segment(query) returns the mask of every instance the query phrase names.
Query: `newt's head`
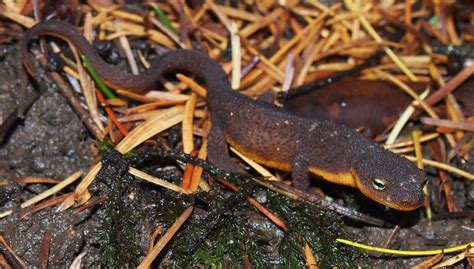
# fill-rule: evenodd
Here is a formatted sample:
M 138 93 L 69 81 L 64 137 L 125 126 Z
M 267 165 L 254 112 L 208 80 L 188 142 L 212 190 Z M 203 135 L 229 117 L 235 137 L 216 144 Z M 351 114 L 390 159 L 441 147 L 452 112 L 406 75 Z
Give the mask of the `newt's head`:
M 413 210 L 419 207 L 423 204 L 424 198 L 422 189 L 426 183 L 426 176 L 423 171 L 417 168 L 415 164 L 403 157 L 387 151 L 374 144 L 364 155 L 368 156 L 352 164 L 352 168 L 357 187 L 364 195 L 382 204 L 395 209 L 406 211 Z

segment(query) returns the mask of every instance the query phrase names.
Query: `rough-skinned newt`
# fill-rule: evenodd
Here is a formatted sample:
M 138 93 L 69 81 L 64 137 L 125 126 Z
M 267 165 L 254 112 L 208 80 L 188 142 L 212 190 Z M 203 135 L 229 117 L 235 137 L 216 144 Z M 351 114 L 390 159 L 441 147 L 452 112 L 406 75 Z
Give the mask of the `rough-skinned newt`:
M 157 58 L 150 69 L 138 75 L 127 74 L 116 68 L 105 63 L 73 25 L 58 21 L 41 22 L 26 32 L 21 42 L 22 61 L 29 72 L 34 76 L 34 64 L 28 49 L 29 42 L 37 36 L 44 35 L 55 36 L 69 42 L 90 59 L 97 72 L 110 87 L 144 92 L 153 89 L 157 89 L 164 80 L 164 74 L 180 71 L 187 71 L 202 79 L 207 88 L 207 104 L 211 115 L 212 127 L 209 135 L 208 158 L 210 162 L 219 167 L 232 171 L 240 170 L 239 166 L 232 162 L 228 154 L 226 141 L 231 145 L 249 157 L 262 164 L 285 171 L 291 171 L 294 186 L 306 190 L 309 186 L 309 175 L 313 174 L 331 182 L 356 188 L 366 196 L 384 205 L 401 210 L 413 210 L 421 206 L 424 200 L 422 189 L 426 181 L 424 172 L 406 159 L 383 149 L 373 141 L 367 139 L 362 135 L 348 128 L 330 121 L 320 121 L 302 117 L 277 108 L 270 103 L 256 101 L 235 91 L 231 87 L 226 74 L 217 62 L 200 52 L 187 50 L 173 51 Z

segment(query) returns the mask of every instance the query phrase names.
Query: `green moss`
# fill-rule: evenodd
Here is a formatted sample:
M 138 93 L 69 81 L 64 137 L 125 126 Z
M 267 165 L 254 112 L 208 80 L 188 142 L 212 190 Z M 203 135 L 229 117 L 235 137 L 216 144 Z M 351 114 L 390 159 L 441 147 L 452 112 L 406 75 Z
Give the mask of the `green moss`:
M 256 268 L 263 268 L 267 258 L 257 242 L 264 242 L 269 240 L 260 234 L 256 234 L 252 228 L 246 215 L 238 215 L 237 212 L 249 211 L 253 210 L 248 207 L 242 199 L 241 195 L 233 195 L 227 201 L 232 202 L 235 206 L 226 206 L 220 207 L 214 205 L 206 218 L 192 220 L 187 226 L 173 246 L 172 250 L 173 254 L 172 268 L 187 268 L 190 266 L 202 265 L 206 268 L 222 268 L 226 264 L 232 268 L 241 268 L 244 257 L 247 256 Z M 219 200 L 222 202 L 226 200 Z
M 339 216 L 331 212 L 321 210 L 316 206 L 311 205 L 301 202 L 297 202 L 273 193 L 269 193 L 270 199 L 269 207 L 278 212 L 281 217 L 287 221 L 288 230 L 280 245 L 280 252 L 288 268 L 294 268 L 294 266 L 305 266 L 305 261 L 301 250 L 305 243 L 309 244 L 321 268 L 329 268 L 336 266 L 343 268 L 352 268 L 357 267 L 356 253 L 350 248 L 336 243 L 335 238 L 346 237 L 341 225 L 342 221 Z
M 99 227 L 93 231 L 93 235 L 99 243 L 100 255 L 100 261 L 103 266 L 110 268 L 134 268 L 138 263 L 139 258 L 142 253 L 136 242 L 139 242 L 139 236 L 137 226 L 143 218 L 141 212 L 134 209 L 132 204 L 127 200 L 127 187 L 133 179 L 127 172 L 129 164 L 127 160 L 119 153 L 113 150 L 109 150 L 104 155 L 103 162 L 103 166 L 98 175 L 95 184 L 103 184 L 99 188 L 103 193 L 103 195 L 107 195 L 107 199 L 100 209 L 104 216 Z
M 187 268 L 201 265 L 205 268 L 241 268 L 244 257 L 248 258 L 253 268 L 267 268 L 273 266 L 288 268 L 299 268 L 304 267 L 306 262 L 302 252 L 305 242 L 309 242 L 321 268 L 328 268 L 334 265 L 344 268 L 351 268 L 356 266 L 355 254 L 351 249 L 336 243 L 335 239 L 344 236 L 341 226 L 342 221 L 335 214 L 323 211 L 315 206 L 293 201 L 285 197 L 254 185 L 250 182 L 239 182 L 242 192 L 251 194 L 256 192 L 267 197 L 268 202 L 264 205 L 287 222 L 288 232 L 283 232 L 254 208 L 248 204 L 246 196 L 241 194 L 229 194 L 227 190 L 218 187 L 216 191 L 209 194 L 200 193 L 195 198 L 207 203 L 207 218 L 193 219 L 188 222 L 171 248 L 172 257 L 171 268 Z
M 155 212 L 148 212 L 154 215 L 153 222 L 158 224 L 165 231 L 189 205 L 194 204 L 194 212 L 163 252 L 163 256 L 158 258 L 161 262 L 161 266 L 167 268 L 192 268 L 196 267 L 213 268 L 242 268 L 244 260 L 248 260 L 254 268 L 302 268 L 306 267 L 306 261 L 303 255 L 303 248 L 306 242 L 310 245 L 320 267 L 327 268 L 334 265 L 343 268 L 357 267 L 358 260 L 352 249 L 337 243 L 335 239 L 339 237 L 346 237 L 342 228 L 342 221 L 336 214 L 320 209 L 316 206 L 302 202 L 295 201 L 260 186 L 247 176 L 225 172 L 201 160 L 196 160 L 189 156 L 178 152 L 152 151 L 135 159 L 138 164 L 149 164 L 148 160 L 172 159 L 176 161 L 196 163 L 218 178 L 224 178 L 234 184 L 240 189 L 240 193 L 235 193 L 217 183 L 213 183 L 211 192 L 199 192 L 192 196 L 181 195 L 165 190 L 160 191 L 160 201 Z M 283 231 L 247 202 L 249 197 L 262 201 L 263 205 L 287 223 L 288 231 Z
M 111 141 L 109 136 L 105 136 L 103 140 L 99 142 L 98 151 L 99 155 L 103 155 L 109 150 L 113 149 L 114 147 L 114 146 Z
M 219 246 L 213 249 L 200 249 L 196 252 L 194 264 L 199 263 L 205 268 L 220 269 L 224 268 L 223 267 L 222 261 L 223 261 L 225 257 L 224 258 L 225 251 L 224 246 Z
M 111 268 L 134 268 L 138 263 L 138 259 L 142 253 L 135 242 L 137 241 L 136 226 L 138 222 L 137 216 L 130 211 L 127 207 L 120 207 L 112 201 L 110 203 L 108 200 L 104 206 L 108 215 L 102 222 L 101 226 L 94 230 L 93 235 L 98 241 L 100 245 L 100 257 L 102 265 Z

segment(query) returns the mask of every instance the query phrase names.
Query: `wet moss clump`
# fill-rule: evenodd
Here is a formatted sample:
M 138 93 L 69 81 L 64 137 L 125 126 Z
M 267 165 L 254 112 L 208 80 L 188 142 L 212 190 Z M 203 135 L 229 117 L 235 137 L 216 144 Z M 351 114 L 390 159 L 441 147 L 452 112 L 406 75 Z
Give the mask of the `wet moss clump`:
M 139 236 L 137 226 L 142 218 L 139 211 L 134 209 L 132 203 L 128 202 L 126 193 L 127 187 L 133 179 L 132 176 L 127 173 L 129 165 L 128 161 L 119 153 L 113 150 L 109 150 L 105 154 L 102 162 L 103 166 L 98 175 L 91 190 L 101 190 L 99 195 L 108 197 L 100 209 L 103 213 L 103 218 L 100 226 L 93 231 L 93 235 L 99 244 L 100 254 L 100 261 L 103 266 L 110 268 L 134 268 L 138 263 L 139 259 L 142 254 L 139 247 L 136 243 Z
M 164 268 L 192 268 L 196 267 L 213 268 L 242 268 L 246 262 L 254 268 L 267 268 L 271 266 L 279 268 L 301 268 L 306 266 L 306 261 L 303 255 L 303 248 L 306 242 L 311 246 L 321 268 L 336 266 L 347 268 L 357 267 L 356 255 L 353 250 L 336 242 L 335 238 L 347 238 L 343 232 L 341 219 L 336 214 L 307 203 L 295 201 L 260 186 L 248 175 L 228 173 L 208 163 L 177 151 L 165 151 L 155 148 L 141 153 L 133 162 L 133 167 L 149 167 L 156 163 L 160 165 L 164 163 L 172 165 L 178 161 L 184 163 L 193 163 L 206 169 L 203 180 L 212 175 L 216 179 L 225 179 L 239 188 L 240 192 L 236 193 L 214 181 L 209 192 L 199 192 L 193 195 L 183 195 L 162 189 L 155 194 L 156 209 L 147 213 L 147 218 L 162 229 L 163 233 L 173 224 L 181 213 L 191 205 L 195 206 L 193 213 L 156 260 L 156 264 Z M 247 202 L 252 197 L 287 223 L 288 231 L 283 231 Z
M 113 201 L 107 201 L 104 205 L 104 209 L 109 215 L 103 220 L 101 226 L 95 229 L 93 234 L 100 245 L 100 256 L 101 264 L 110 268 L 134 268 L 138 263 L 140 255 L 142 254 L 139 248 L 135 243 L 137 238 L 136 231 L 136 225 L 138 224 L 138 220 L 131 210 L 125 206 L 124 208 L 122 203 L 117 203 L 117 200 Z
M 280 244 L 280 252 L 287 268 L 294 268 L 306 265 L 301 249 L 304 244 L 308 243 L 321 268 L 329 268 L 336 266 L 343 268 L 356 268 L 359 255 L 351 248 L 337 243 L 335 238 L 347 238 L 346 234 L 343 230 L 341 217 L 329 211 L 324 211 L 316 206 L 296 201 L 291 200 L 275 193 L 269 193 L 269 207 L 276 211 L 283 219 L 287 220 L 288 230 Z
M 222 193 L 217 191 L 213 191 L 209 193 L 200 193 L 195 196 L 196 201 L 206 204 L 206 211 L 200 207 L 195 210 L 196 217 L 189 221 L 171 248 L 172 257 L 170 266 L 174 268 L 182 268 L 191 266 L 202 265 L 206 268 L 222 268 L 225 264 L 233 268 L 241 268 L 244 257 L 247 257 L 258 268 L 263 266 L 269 261 L 265 252 L 257 242 L 268 242 L 268 238 L 261 234 L 251 227 L 252 223 L 249 219 L 249 213 L 254 214 L 253 209 L 247 205 L 244 195 L 233 193 Z
M 307 265 L 302 251 L 305 241 L 311 246 L 320 267 L 325 268 L 336 266 L 347 268 L 356 267 L 356 255 L 351 249 L 336 243 L 335 238 L 344 237 L 340 218 L 334 214 L 320 209 L 315 206 L 291 200 L 286 197 L 257 186 L 250 179 L 232 183 L 238 185 L 242 193 L 233 193 L 215 184 L 213 192 L 195 194 L 195 200 L 205 204 L 205 208 L 195 209 L 195 213 L 182 230 L 170 249 L 170 267 L 175 268 L 193 267 L 199 265 L 208 268 L 241 268 L 246 259 L 255 268 L 267 268 L 273 266 L 288 268 L 300 268 Z M 263 201 L 263 205 L 287 222 L 288 231 L 284 232 L 265 217 L 247 202 L 248 197 L 257 197 Z

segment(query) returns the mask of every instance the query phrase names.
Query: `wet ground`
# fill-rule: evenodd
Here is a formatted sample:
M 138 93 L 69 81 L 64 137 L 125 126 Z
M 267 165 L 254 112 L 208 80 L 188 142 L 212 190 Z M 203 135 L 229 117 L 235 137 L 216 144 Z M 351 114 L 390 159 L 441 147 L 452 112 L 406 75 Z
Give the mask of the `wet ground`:
M 54 86 L 47 88 L 27 112 L 25 117 L 12 131 L 5 142 L 0 148 L 0 174 L 2 180 L 23 177 L 43 177 L 61 180 L 78 170 L 85 173 L 93 160 L 93 153 L 94 143 L 76 115 Z M 52 235 L 50 257 L 50 266 L 56 265 L 62 268 L 78 255 L 84 244 L 84 239 L 90 230 L 91 220 L 80 223 L 89 213 L 78 214 L 73 211 L 69 211 L 62 213 L 54 213 L 52 208 L 21 220 L 16 213 L 0 220 L 0 229 L 2 234 L 21 258 L 30 265 L 37 265 L 38 253 L 43 237 L 48 234 Z M 0 114 L 3 119 L 19 104 L 20 96 L 18 77 L 19 56 L 17 43 L 6 46 L 2 46 L 1 51 L 9 51 L 0 60 L 0 69 L 2 73 L 0 77 Z M 0 198 L 2 211 L 9 209 L 16 209 L 20 203 L 47 189 L 48 185 L 40 184 L 23 184 L 13 183 L 0 187 Z M 30 88 L 30 96 L 37 93 Z

